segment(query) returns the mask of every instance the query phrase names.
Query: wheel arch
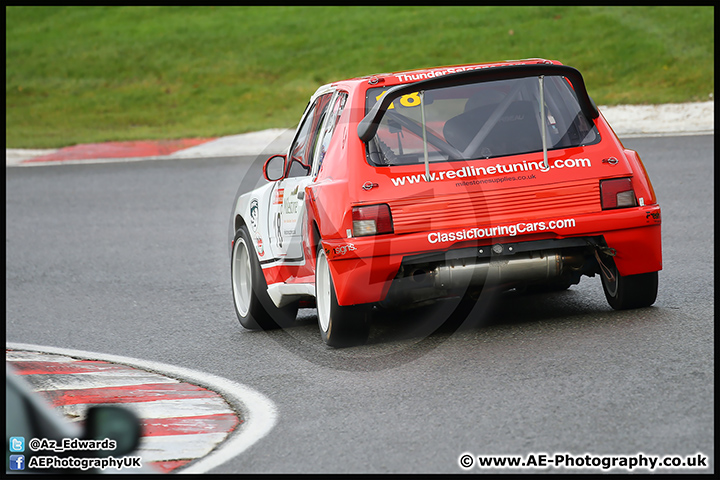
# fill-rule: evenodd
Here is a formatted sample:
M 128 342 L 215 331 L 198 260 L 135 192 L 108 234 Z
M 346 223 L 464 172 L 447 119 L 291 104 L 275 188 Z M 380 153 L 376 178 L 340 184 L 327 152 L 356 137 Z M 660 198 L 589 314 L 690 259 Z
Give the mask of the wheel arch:
M 246 226 L 247 226 L 247 223 L 244 218 L 240 214 L 236 214 L 235 218 L 234 219 L 234 232 L 235 234 L 239 231 L 241 227 Z
M 316 221 L 314 219 L 311 224 L 311 235 L 310 239 L 311 243 L 311 248 L 313 252 L 316 252 L 319 244 L 321 243 L 322 239 L 319 228 Z
M 313 270 L 314 272 L 317 259 L 317 248 L 322 239 L 318 222 L 319 222 L 316 203 L 311 195 L 307 195 L 305 200 L 306 224 L 306 249 L 305 253 L 307 258 L 312 258 L 313 266 Z

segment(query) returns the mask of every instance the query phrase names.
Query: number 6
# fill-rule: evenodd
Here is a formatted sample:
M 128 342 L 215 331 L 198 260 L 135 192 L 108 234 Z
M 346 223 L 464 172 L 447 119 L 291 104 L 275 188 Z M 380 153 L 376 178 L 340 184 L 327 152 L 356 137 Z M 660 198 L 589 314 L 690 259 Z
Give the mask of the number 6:
M 410 94 L 402 96 L 400 100 L 401 105 L 405 107 L 414 107 L 420 104 L 421 100 L 419 96 L 419 92 L 415 92 Z

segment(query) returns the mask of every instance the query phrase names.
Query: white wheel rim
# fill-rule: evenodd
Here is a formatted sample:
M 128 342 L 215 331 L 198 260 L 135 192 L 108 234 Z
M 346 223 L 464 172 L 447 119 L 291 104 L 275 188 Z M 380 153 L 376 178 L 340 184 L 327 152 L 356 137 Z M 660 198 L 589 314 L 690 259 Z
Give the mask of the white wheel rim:
M 324 252 L 321 248 L 317 256 L 316 276 L 316 299 L 318 315 L 318 319 L 320 328 L 323 332 L 327 332 L 329 328 L 330 318 L 331 286 L 331 280 L 329 270 L 329 266 Z
M 238 238 L 235 243 L 233 251 L 232 272 L 232 283 L 235 305 L 240 315 L 246 317 L 249 311 L 252 288 L 252 277 L 249 254 L 247 246 L 245 242 L 242 238 Z

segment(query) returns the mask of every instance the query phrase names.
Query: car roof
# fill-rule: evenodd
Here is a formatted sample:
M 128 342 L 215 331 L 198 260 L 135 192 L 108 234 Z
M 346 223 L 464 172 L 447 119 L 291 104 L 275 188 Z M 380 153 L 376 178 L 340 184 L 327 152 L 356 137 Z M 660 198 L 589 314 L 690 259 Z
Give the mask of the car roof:
M 529 58 L 531 59 L 513 60 L 508 60 L 497 62 L 466 64 L 436 67 L 387 73 L 380 73 L 347 79 L 334 82 L 321 86 L 316 93 L 326 90 L 330 88 L 342 85 L 349 89 L 354 89 L 363 84 L 375 85 L 384 87 L 391 86 L 423 80 L 452 73 L 456 73 L 465 71 L 513 65 L 524 65 L 545 64 L 562 65 L 560 61 L 555 61 L 539 58 Z

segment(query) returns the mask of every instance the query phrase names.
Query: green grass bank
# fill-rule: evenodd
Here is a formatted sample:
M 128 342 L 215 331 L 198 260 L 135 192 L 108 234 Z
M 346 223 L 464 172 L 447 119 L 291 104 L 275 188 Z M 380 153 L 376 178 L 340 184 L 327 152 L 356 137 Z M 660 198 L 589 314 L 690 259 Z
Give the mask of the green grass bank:
M 710 100 L 714 93 L 714 7 L 388 7 L 368 6 L 364 7 L 6 7 L 6 148 L 50 148 L 90 142 L 222 136 L 269 128 L 295 126 L 310 94 L 323 83 L 355 76 L 435 66 L 535 57 L 554 58 L 583 72 L 590 93 L 599 105 L 693 102 Z

